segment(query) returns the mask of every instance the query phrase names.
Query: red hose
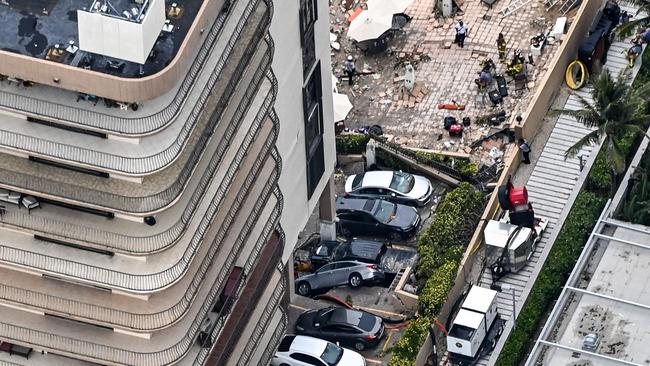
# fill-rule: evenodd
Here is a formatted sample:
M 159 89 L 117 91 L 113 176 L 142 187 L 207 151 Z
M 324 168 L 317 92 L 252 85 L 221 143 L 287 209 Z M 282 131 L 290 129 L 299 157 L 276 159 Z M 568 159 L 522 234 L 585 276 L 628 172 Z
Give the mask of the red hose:
M 411 322 L 409 321 L 405 321 L 405 322 L 392 326 L 386 326 L 384 327 L 388 330 L 397 330 L 402 328 L 406 326 Z
M 328 294 L 324 294 L 322 295 L 318 295 L 314 297 L 314 299 L 330 301 L 336 303 L 337 303 L 349 309 L 353 309 L 353 308 L 349 303 L 337 296 Z

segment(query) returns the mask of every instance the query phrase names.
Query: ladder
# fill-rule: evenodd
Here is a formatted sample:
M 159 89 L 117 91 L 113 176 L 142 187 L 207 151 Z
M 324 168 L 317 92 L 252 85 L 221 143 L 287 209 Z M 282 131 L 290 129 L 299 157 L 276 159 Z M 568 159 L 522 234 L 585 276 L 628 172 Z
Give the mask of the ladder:
M 580 4 L 580 0 L 565 0 L 561 7 L 560 6 L 559 12 L 563 15 L 565 15 L 576 6 Z
M 546 9 L 547 11 L 554 7 L 556 5 L 562 1 L 560 0 L 547 0 L 545 1 Z
M 526 5 L 532 1 L 530 0 L 514 0 L 505 8 L 501 10 L 501 13 L 503 17 L 505 17 L 515 12 Z

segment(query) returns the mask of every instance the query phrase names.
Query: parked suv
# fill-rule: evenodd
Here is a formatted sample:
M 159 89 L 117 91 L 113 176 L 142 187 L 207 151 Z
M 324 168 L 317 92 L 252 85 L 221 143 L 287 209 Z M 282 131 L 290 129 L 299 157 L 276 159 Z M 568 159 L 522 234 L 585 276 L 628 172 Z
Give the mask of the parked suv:
M 421 220 L 417 211 L 414 207 L 398 204 L 383 200 L 376 199 L 348 198 L 338 197 L 336 200 L 336 210 L 338 222 L 337 227 L 341 235 L 348 237 L 354 234 L 368 235 L 373 236 L 381 235 L 395 241 L 406 239 L 416 234 Z
M 365 283 L 377 282 L 385 280 L 385 271 L 376 264 L 371 264 L 354 261 L 340 261 L 327 264 L 322 267 L 314 273 L 300 277 L 296 281 L 296 289 L 297 293 L 304 296 L 308 296 L 313 290 L 323 290 L 342 285 L 348 284 L 354 288 L 359 287 Z
M 431 199 L 433 192 L 432 184 L 427 178 L 399 171 L 372 171 L 361 174 L 352 175 L 347 178 L 345 186 L 345 191 L 348 196 L 360 198 L 374 198 L 387 200 L 396 203 L 404 204 L 419 207 L 425 206 Z
M 297 333 L 316 337 L 333 342 L 338 342 L 344 346 L 351 346 L 360 351 L 370 347 L 374 347 L 378 345 L 384 335 L 385 329 L 382 319 L 376 316 L 366 312 L 356 310 L 337 307 L 330 307 L 316 310 L 310 310 L 300 315 L 297 320 L 295 328 Z
M 310 255 L 310 261 L 312 270 L 316 270 L 329 263 L 336 261 L 350 260 L 374 264 L 379 264 L 383 255 L 387 250 L 386 244 L 380 242 L 360 239 L 353 239 L 347 242 L 333 241 L 320 241 L 311 248 Z

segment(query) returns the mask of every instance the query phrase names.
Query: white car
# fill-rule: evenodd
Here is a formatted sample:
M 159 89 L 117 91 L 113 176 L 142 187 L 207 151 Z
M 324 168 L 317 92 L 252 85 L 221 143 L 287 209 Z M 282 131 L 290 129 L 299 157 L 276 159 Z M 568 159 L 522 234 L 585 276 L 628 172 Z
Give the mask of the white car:
M 307 336 L 293 335 L 286 335 L 280 343 L 279 347 L 271 362 L 271 366 L 366 366 L 365 360 L 360 354 L 338 346 L 330 342 L 320 339 Z
M 396 203 L 420 207 L 426 205 L 431 199 L 433 192 L 432 184 L 427 178 L 400 171 L 370 171 L 362 174 L 352 175 L 347 178 L 345 186 L 345 191 L 348 197 L 371 198 L 377 198 L 382 199 Z

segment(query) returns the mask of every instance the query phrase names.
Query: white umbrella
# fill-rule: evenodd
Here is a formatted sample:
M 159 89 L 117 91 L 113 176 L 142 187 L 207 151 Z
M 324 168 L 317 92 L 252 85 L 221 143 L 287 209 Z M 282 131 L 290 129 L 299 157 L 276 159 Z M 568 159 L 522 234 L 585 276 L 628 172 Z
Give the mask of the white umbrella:
M 336 93 L 332 93 L 333 97 L 334 121 L 336 122 L 344 120 L 353 107 L 352 103 L 350 101 L 348 96 L 344 94 Z
M 374 12 L 392 14 L 399 14 L 404 13 L 414 0 L 368 0 L 367 5 L 369 10 Z
M 353 20 L 350 25 L 347 33 L 348 37 L 360 42 L 362 41 L 376 39 L 392 27 L 392 20 L 393 14 L 390 14 L 364 10 L 357 16 Z

